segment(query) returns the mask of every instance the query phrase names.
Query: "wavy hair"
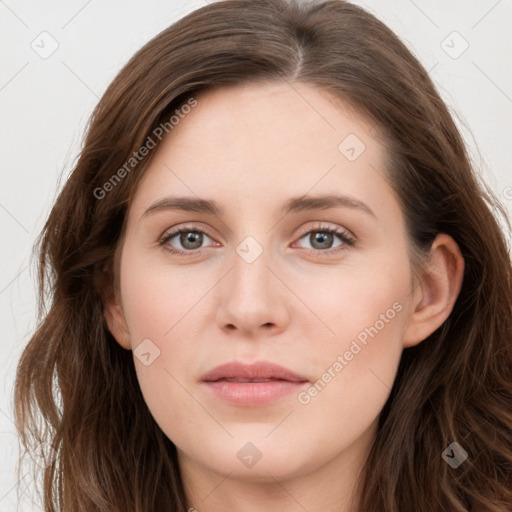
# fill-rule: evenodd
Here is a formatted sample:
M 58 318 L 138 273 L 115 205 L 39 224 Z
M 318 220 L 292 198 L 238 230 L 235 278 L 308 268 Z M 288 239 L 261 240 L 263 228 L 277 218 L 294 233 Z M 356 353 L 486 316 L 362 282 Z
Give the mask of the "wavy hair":
M 103 314 L 103 301 L 117 280 L 114 256 L 125 223 L 126 213 L 139 182 L 156 151 L 152 151 L 115 184 L 111 178 L 170 116 L 201 90 L 245 83 L 300 82 L 311 84 L 352 106 L 360 115 L 367 116 L 384 133 L 388 158 L 385 170 L 401 204 L 413 253 L 426 256 L 437 233 L 448 233 L 458 244 L 466 263 L 462 290 L 447 321 L 421 344 L 404 350 L 392 391 L 380 415 L 377 435 L 359 482 L 361 497 L 358 510 L 366 512 L 442 511 L 447 512 L 510 512 L 512 508 L 512 306 L 511 260 L 506 238 L 497 218 L 501 214 L 511 229 L 506 211 L 474 169 L 458 129 L 425 69 L 395 34 L 372 14 L 343 0 L 224 0 L 196 9 L 161 32 L 134 55 L 113 80 L 92 114 L 82 150 L 38 238 L 38 325 L 20 359 L 15 382 L 15 418 L 24 453 L 41 452 L 40 486 L 45 512 L 134 512 L 187 511 L 187 502 L 178 465 L 176 448 L 152 418 L 139 388 L 131 352 L 122 349 L 109 332 Z M 469 453 L 467 461 L 453 469 L 440 455 L 455 440 Z M 109 194 L 99 193 L 109 182 Z

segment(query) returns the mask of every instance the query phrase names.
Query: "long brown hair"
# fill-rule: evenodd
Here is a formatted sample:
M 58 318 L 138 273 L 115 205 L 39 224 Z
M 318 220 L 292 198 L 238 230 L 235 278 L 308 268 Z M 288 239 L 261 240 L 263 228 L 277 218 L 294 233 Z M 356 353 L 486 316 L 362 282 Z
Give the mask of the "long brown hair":
M 512 303 L 511 260 L 497 214 L 509 221 L 502 205 L 473 170 L 461 136 L 426 71 L 393 32 L 367 11 L 341 0 L 312 1 L 290 0 L 226 0 L 209 4 L 185 16 L 151 40 L 122 69 L 95 108 L 78 162 L 58 197 L 39 238 L 39 324 L 19 362 L 15 387 L 15 416 L 24 449 L 42 449 L 46 454 L 41 487 L 45 511 L 186 512 L 187 504 L 179 470 L 176 449 L 152 418 L 139 388 L 131 352 L 123 350 L 108 331 L 101 303 L 116 279 L 114 255 L 135 189 L 156 150 L 128 168 L 125 164 L 172 115 L 202 90 L 248 82 L 306 82 L 340 99 L 370 118 L 385 135 L 388 155 L 387 171 L 405 216 L 411 245 L 418 254 L 427 254 L 436 234 L 445 233 L 456 239 L 465 260 L 464 283 L 451 315 L 438 330 L 417 346 L 404 350 L 392 392 L 381 414 L 378 431 L 360 482 L 360 512 L 471 511 L 503 512 L 512 510 Z M 453 442 L 458 442 L 469 456 L 457 469 L 447 464 L 440 454 Z

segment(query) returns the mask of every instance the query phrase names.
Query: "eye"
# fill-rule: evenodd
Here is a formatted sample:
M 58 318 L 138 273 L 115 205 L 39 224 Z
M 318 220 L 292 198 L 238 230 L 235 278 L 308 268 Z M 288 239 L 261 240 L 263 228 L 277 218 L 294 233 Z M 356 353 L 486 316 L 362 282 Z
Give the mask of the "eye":
M 200 249 L 204 241 L 205 237 L 211 240 L 209 236 L 203 231 L 193 226 L 186 226 L 170 232 L 165 233 L 159 242 L 164 248 L 166 250 L 172 253 L 188 256 L 201 253 Z M 175 237 L 176 239 L 175 243 L 179 244 L 184 249 L 176 248 L 171 242 Z
M 312 247 L 304 248 L 316 254 L 323 253 L 333 254 L 353 246 L 355 242 L 354 238 L 346 231 L 322 225 L 303 233 L 299 239 L 299 241 L 306 238 Z M 185 226 L 164 234 L 158 243 L 167 251 L 174 254 L 189 256 L 200 254 L 205 238 L 212 240 L 204 231 L 194 226 Z M 336 238 L 341 241 L 338 245 L 333 247 Z M 176 247 L 176 244 L 181 247 Z
M 298 240 L 306 239 L 310 244 L 310 248 L 305 248 L 316 253 L 322 252 L 326 252 L 330 254 L 345 250 L 354 245 L 355 241 L 351 235 L 346 231 L 326 226 L 319 226 L 314 229 L 311 229 L 302 235 Z M 341 241 L 338 245 L 333 247 L 336 237 Z

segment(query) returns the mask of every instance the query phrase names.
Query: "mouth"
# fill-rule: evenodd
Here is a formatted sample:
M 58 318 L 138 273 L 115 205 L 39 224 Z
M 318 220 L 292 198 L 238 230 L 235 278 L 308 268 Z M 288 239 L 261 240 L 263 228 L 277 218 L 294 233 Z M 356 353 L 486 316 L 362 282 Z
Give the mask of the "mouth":
M 250 383 L 255 383 L 270 382 L 275 381 L 292 382 L 294 381 L 289 381 L 285 379 L 259 379 L 253 378 L 255 379 L 241 378 L 223 378 L 213 381 L 205 381 L 208 382 L 230 382 L 247 383 L 252 382 Z
M 270 362 L 264 361 L 251 364 L 245 364 L 235 361 L 217 367 L 205 374 L 201 380 L 214 397 L 235 406 L 250 407 L 259 407 L 277 401 L 294 392 L 298 393 L 307 383 L 308 379 L 282 366 Z
M 247 364 L 236 361 L 232 361 L 216 367 L 206 373 L 201 380 L 205 382 L 214 382 L 222 380 L 236 382 L 263 382 L 275 380 L 294 382 L 307 382 L 307 378 L 294 372 L 286 367 L 267 361 L 260 361 Z

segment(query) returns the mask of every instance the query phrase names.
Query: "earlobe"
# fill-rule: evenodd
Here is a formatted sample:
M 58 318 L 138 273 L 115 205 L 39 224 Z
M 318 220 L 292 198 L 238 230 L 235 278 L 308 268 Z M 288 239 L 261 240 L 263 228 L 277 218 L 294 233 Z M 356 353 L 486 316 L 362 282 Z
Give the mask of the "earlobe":
M 112 296 L 104 305 L 103 313 L 107 323 L 109 330 L 118 343 L 124 348 L 131 351 L 131 346 L 129 334 L 121 303 L 119 299 L 115 296 Z
M 450 315 L 461 289 L 464 271 L 464 260 L 458 245 L 449 235 L 439 234 L 432 245 L 431 258 L 423 269 L 421 280 L 417 283 L 413 292 L 412 311 L 404 335 L 404 347 L 410 347 L 418 344 L 438 329 Z

